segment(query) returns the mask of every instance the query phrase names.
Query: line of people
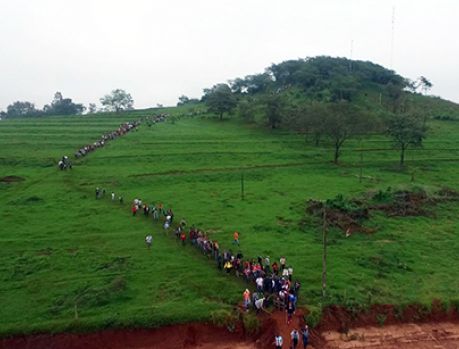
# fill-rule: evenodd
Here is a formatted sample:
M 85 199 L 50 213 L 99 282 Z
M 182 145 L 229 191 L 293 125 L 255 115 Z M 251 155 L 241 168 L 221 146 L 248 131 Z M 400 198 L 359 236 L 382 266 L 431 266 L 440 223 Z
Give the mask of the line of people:
M 100 139 L 90 144 L 84 146 L 77 150 L 74 154 L 75 158 L 80 158 L 85 156 L 89 153 L 99 148 L 103 148 L 107 141 L 113 140 L 117 138 L 126 134 L 132 130 L 136 129 L 140 123 L 139 121 L 134 121 L 132 122 L 128 122 L 121 124 L 119 128 L 111 132 L 101 135 Z
M 286 256 L 282 256 L 272 262 L 269 256 L 253 258 L 244 258 L 240 249 L 240 234 L 237 230 L 233 234 L 233 245 L 237 246 L 238 252 L 234 253 L 231 249 L 222 249 L 218 241 L 210 238 L 209 234 L 193 225 L 187 229 L 187 222 L 183 219 L 174 225 L 174 211 L 170 208 L 166 210 L 162 203 L 150 205 L 136 197 L 131 204 L 131 211 L 133 216 L 141 215 L 152 220 L 154 225 L 161 221 L 165 232 L 172 232 L 177 241 L 184 246 L 189 244 L 199 250 L 210 259 L 214 260 L 216 267 L 228 274 L 243 278 L 249 284 L 253 284 L 255 289 L 253 293 L 247 287 L 242 295 L 242 304 L 245 311 L 249 311 L 251 307 L 258 313 L 268 306 L 274 305 L 286 311 L 287 325 L 291 322 L 297 306 L 297 301 L 301 285 L 298 280 L 293 280 L 293 267 L 287 264 Z M 154 237 L 150 234 L 145 237 L 146 246 L 150 249 Z M 105 195 L 105 191 L 96 188 L 96 199 Z M 112 202 L 117 199 L 112 191 Z M 123 202 L 121 195 L 119 203 Z

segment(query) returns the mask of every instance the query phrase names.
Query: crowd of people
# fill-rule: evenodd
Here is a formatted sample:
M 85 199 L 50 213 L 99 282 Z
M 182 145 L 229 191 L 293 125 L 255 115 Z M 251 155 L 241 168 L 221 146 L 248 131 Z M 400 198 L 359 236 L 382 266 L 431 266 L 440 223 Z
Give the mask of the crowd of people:
M 146 123 L 149 127 L 157 123 L 163 122 L 167 119 L 168 115 L 163 113 L 161 114 L 159 114 L 151 116 L 146 117 L 145 120 Z
M 293 267 L 288 264 L 285 256 L 271 260 L 270 256 L 259 256 L 255 258 L 245 258 L 240 249 L 240 234 L 237 230 L 232 234 L 233 245 L 238 250 L 234 253 L 231 248 L 222 248 L 217 240 L 213 239 L 203 230 L 193 225 L 188 227 L 187 222 L 183 219 L 178 222 L 174 220 L 175 215 L 171 208 L 166 209 L 162 203 L 154 204 L 148 204 L 139 198 L 135 198 L 130 207 L 132 216 L 141 216 L 152 220 L 154 224 L 161 223 L 164 231 L 173 235 L 182 246 L 190 245 L 194 247 L 214 262 L 217 268 L 223 272 L 243 278 L 249 284 L 253 285 L 254 292 L 250 291 L 248 285 L 242 294 L 242 309 L 248 312 L 251 308 L 257 313 L 272 305 L 286 311 L 286 322 L 290 325 L 297 306 L 297 301 L 301 285 L 299 281 L 293 279 Z M 308 340 L 308 331 L 307 326 L 301 330 L 304 348 L 306 348 Z M 299 339 L 298 330 L 293 330 L 291 339 L 295 349 Z M 96 200 L 105 197 L 106 189 L 96 188 Z M 151 248 L 153 241 L 153 235 L 149 234 L 144 237 L 147 248 Z M 123 196 L 117 196 L 111 191 L 111 200 L 124 204 Z
M 137 128 L 140 124 L 140 120 L 136 120 L 138 121 L 127 122 L 120 125 L 118 129 L 108 133 L 101 136 L 100 139 L 90 144 L 84 146 L 77 150 L 75 154 L 75 158 L 80 158 L 85 156 L 89 153 L 99 148 L 102 148 L 108 141 L 113 140 L 128 133 L 129 132 Z M 144 118 L 144 120 L 148 126 L 154 125 L 154 124 L 162 122 L 166 120 L 168 115 L 166 114 L 158 114 L 156 115 L 148 116 Z
M 121 124 L 119 128 L 111 132 L 101 135 L 100 139 L 90 144 L 84 146 L 77 150 L 75 154 L 75 158 L 80 158 L 85 156 L 89 153 L 99 148 L 102 148 L 108 141 L 113 140 L 117 138 L 126 134 L 132 130 L 136 129 L 140 122 L 138 121 L 134 121 L 132 122 L 128 122 Z
M 58 163 L 58 166 L 60 170 L 72 169 L 72 164 L 69 158 L 67 158 L 69 157 L 64 155 Z

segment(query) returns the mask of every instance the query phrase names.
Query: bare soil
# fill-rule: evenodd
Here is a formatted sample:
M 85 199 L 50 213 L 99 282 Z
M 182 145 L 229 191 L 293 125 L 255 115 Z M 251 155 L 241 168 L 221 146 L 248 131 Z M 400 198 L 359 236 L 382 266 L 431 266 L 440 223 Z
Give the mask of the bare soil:
M 290 332 L 295 328 L 299 329 L 303 324 L 303 313 L 300 309 L 295 315 L 291 323 L 287 325 L 285 312 L 277 311 L 271 314 L 262 314 L 263 325 L 261 333 L 253 338 L 246 337 L 241 329 L 231 334 L 225 329 L 216 327 L 210 324 L 197 323 L 163 327 L 158 329 L 131 329 L 107 330 L 94 333 L 82 334 L 65 333 L 59 334 L 43 334 L 0 339 L 0 349 L 21 349 L 25 348 L 42 349 L 99 349 L 103 348 L 118 349 L 256 349 L 273 348 L 274 334 L 279 333 L 284 339 L 284 348 L 290 348 Z M 360 326 L 353 328 L 348 328 L 344 334 L 342 328 L 336 327 L 337 322 L 328 316 L 317 330 L 311 331 L 311 344 L 308 349 L 348 349 L 352 348 L 361 349 L 425 349 L 429 348 L 448 349 L 459 349 L 459 323 L 453 322 L 408 323 L 384 326 Z M 345 316 L 345 311 L 334 315 L 335 319 Z M 355 321 L 363 321 L 366 317 L 361 317 Z M 331 330 L 326 327 L 335 327 Z
M 21 182 L 25 180 L 23 177 L 15 176 L 5 176 L 0 178 L 0 182 L 4 183 L 8 183 Z
M 394 325 L 379 327 L 361 327 L 352 329 L 346 334 L 335 331 L 329 331 L 322 333 L 322 335 L 326 344 L 324 348 L 331 349 L 348 349 L 352 348 L 359 349 L 430 349 L 434 348 L 441 349 L 455 349 L 459 348 L 459 325 L 454 323 L 438 323 L 418 324 L 410 323 L 412 324 Z
M 346 202 L 354 208 L 350 209 L 342 207 L 326 207 L 326 214 L 327 223 L 340 229 L 350 235 L 353 233 L 363 233 L 367 234 L 374 233 L 377 229 L 366 227 L 361 223 L 371 218 L 371 213 L 374 211 L 384 212 L 388 217 L 400 216 L 398 217 L 415 216 L 434 216 L 433 212 L 429 209 L 439 202 L 450 201 L 454 201 L 459 199 L 459 193 L 449 188 L 443 188 L 435 193 L 434 197 L 429 197 L 425 191 L 397 191 L 390 194 L 394 197 L 388 202 L 376 204 L 369 204 L 366 200 L 352 199 Z M 307 202 L 306 212 L 317 217 L 323 217 L 324 203 L 320 201 L 311 200 Z

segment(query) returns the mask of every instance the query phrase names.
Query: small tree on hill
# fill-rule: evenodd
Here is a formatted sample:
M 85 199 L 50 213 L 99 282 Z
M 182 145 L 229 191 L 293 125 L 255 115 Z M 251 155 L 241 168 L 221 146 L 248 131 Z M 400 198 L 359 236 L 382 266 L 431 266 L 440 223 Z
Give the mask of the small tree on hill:
M 117 113 L 124 110 L 129 110 L 133 109 L 134 102 L 131 95 L 124 90 L 120 89 L 114 89 L 110 94 L 106 95 L 100 99 L 101 104 L 103 105 L 105 110 L 111 112 L 113 111 Z
M 92 114 L 96 113 L 97 109 L 97 107 L 95 103 L 89 103 L 87 111 L 88 114 Z
M 323 134 L 331 140 L 334 148 L 334 163 L 337 164 L 340 156 L 342 146 L 346 140 L 354 136 L 371 129 L 372 125 L 368 115 L 364 115 L 362 111 L 348 102 L 340 102 L 336 103 L 330 103 L 327 107 L 326 113 L 323 116 L 322 124 L 323 130 Z
M 387 132 L 394 141 L 394 147 L 400 150 L 400 167 L 404 166 L 406 150 L 410 147 L 418 147 L 422 146 L 422 141 L 426 136 L 427 128 L 423 119 L 413 113 L 400 113 L 392 115 L 387 124 Z
M 233 111 L 237 104 L 237 99 L 233 94 L 230 87 L 226 84 L 218 84 L 209 89 L 205 89 L 203 99 L 207 106 L 210 112 L 218 114 L 220 120 L 223 120 L 224 113 L 229 113 Z
M 269 126 L 273 129 L 277 128 L 281 124 L 285 110 L 285 102 L 281 95 L 273 93 L 268 95 L 264 98 L 265 110 L 264 116 Z
M 426 94 L 428 90 L 430 90 L 433 86 L 433 85 L 426 77 L 422 76 L 420 78 L 419 76 L 418 83 L 419 85 L 424 94 Z
M 237 113 L 240 118 L 244 121 L 249 123 L 254 122 L 255 118 L 256 110 L 257 106 L 257 102 L 254 98 L 250 97 L 248 97 L 240 100 L 237 106 Z

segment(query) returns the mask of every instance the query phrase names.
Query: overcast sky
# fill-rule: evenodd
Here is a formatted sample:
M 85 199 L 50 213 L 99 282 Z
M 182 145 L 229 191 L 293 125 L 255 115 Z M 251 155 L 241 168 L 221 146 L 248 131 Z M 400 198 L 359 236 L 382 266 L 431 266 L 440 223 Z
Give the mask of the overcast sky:
M 395 70 L 402 75 L 413 79 L 423 74 L 435 84 L 431 93 L 459 103 L 459 77 L 457 71 L 459 56 L 459 0 L 315 0 L 76 0 L 0 0 L 0 111 L 16 100 L 30 100 L 40 108 L 52 99 L 54 92 L 61 91 L 64 96 L 85 104 L 98 101 L 100 97 L 116 88 L 123 88 L 133 95 L 136 109 L 158 104 L 175 105 L 178 96 L 200 97 L 203 88 L 234 78 L 260 72 L 269 65 L 286 60 L 318 55 L 343 56 L 372 61 Z M 391 27 L 393 8 L 395 13 L 393 56 L 391 60 Z

